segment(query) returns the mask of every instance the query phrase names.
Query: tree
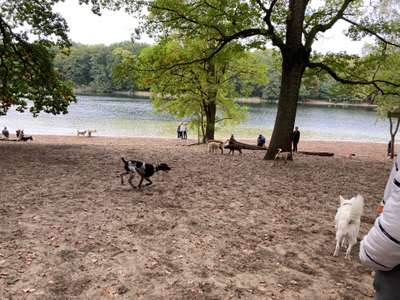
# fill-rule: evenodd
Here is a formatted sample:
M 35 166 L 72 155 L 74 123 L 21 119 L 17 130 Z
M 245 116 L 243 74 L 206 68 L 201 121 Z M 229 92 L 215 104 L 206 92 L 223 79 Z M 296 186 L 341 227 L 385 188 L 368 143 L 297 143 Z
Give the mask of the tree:
M 266 67 L 258 61 L 256 56 L 245 52 L 241 45 L 233 43 L 208 60 L 190 64 L 185 64 L 168 69 L 163 67 L 171 65 L 171 61 L 185 61 L 207 48 L 211 44 L 199 39 L 181 40 L 174 38 L 164 38 L 157 45 L 143 50 L 137 59 L 130 53 L 119 51 L 119 56 L 124 57 L 118 71 L 120 76 L 133 76 L 133 81 L 140 77 L 143 86 L 150 87 L 152 94 L 152 102 L 156 109 L 163 112 L 167 112 L 179 118 L 188 118 L 196 125 L 200 127 L 203 139 L 214 139 L 215 127 L 219 121 L 238 121 L 244 117 L 244 110 L 234 102 L 233 97 L 237 95 L 236 87 L 239 81 L 241 93 L 247 94 L 251 92 L 251 84 L 266 82 Z
M 347 73 L 345 68 L 349 66 L 345 55 L 339 56 L 337 64 L 335 59 L 319 60 L 320 56 L 313 54 L 313 45 L 319 36 L 330 29 L 339 21 L 348 23 L 350 27 L 348 34 L 353 39 L 360 39 L 367 35 L 373 37 L 383 46 L 399 46 L 393 34 L 398 28 L 397 23 L 399 4 L 394 0 L 386 0 L 384 8 L 379 0 L 366 1 L 360 0 L 330 0 L 317 3 L 309 0 L 192 0 L 117 1 L 110 1 L 129 5 L 132 11 L 144 6 L 148 9 L 149 14 L 143 29 L 151 33 L 168 34 L 178 32 L 188 38 L 193 37 L 217 41 L 216 46 L 205 53 L 200 53 L 191 59 L 191 63 L 209 59 L 230 43 L 239 39 L 249 47 L 261 47 L 268 41 L 279 50 L 282 59 L 281 70 L 281 79 L 277 115 L 270 144 L 265 159 L 272 159 L 278 147 L 288 151 L 291 147 L 291 138 L 294 125 L 301 83 L 305 70 L 310 68 L 329 75 L 335 80 L 345 84 L 370 85 L 380 94 L 386 94 L 387 87 L 392 94 L 393 87 L 399 88 L 399 83 L 381 79 L 373 74 L 364 78 Z M 175 65 L 185 64 L 189 62 L 178 61 L 171 64 Z M 394 11 L 389 14 L 387 7 Z
M 137 54 L 148 45 L 129 42 L 122 42 L 113 44 L 109 46 L 101 45 L 91 45 L 73 44 L 68 53 L 58 52 L 55 59 L 55 66 L 64 77 L 74 83 L 74 87 L 79 91 L 98 93 L 106 93 L 116 91 L 133 91 L 136 87 L 136 82 L 122 78 L 115 78 L 112 73 L 119 63 L 119 57 L 113 53 L 115 49 L 123 49 L 133 54 Z
M 68 28 L 64 20 L 57 14 L 52 12 L 52 6 L 55 1 L 1 0 L 0 5 L 0 114 L 6 114 L 7 110 L 13 105 L 17 106 L 17 110 L 22 112 L 28 108 L 28 101 L 33 101 L 29 109 L 35 116 L 41 111 L 55 114 L 66 113 L 69 103 L 75 100 L 72 90 L 72 85 L 64 80 L 54 68 L 53 59 L 55 54 L 54 47 L 63 48 L 70 46 L 66 33 Z

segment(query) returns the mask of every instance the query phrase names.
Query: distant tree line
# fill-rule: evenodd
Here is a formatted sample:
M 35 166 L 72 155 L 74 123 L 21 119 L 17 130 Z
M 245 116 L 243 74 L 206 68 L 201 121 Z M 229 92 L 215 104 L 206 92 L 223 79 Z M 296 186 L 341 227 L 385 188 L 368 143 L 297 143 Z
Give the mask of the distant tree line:
M 55 66 L 66 80 L 73 82 L 76 92 L 81 93 L 111 93 L 117 91 L 133 91 L 138 90 L 136 83 L 131 78 L 121 79 L 113 75 L 115 69 L 120 62 L 117 55 L 115 53 L 116 49 L 124 49 L 138 55 L 142 49 L 149 45 L 129 42 L 122 42 L 113 44 L 109 46 L 103 45 L 86 45 L 74 43 L 67 54 L 61 51 L 55 56 Z
M 71 48 L 68 55 L 60 51 L 56 56 L 55 61 L 56 68 L 60 71 L 64 78 L 74 83 L 75 88 L 78 93 L 110 93 L 122 91 L 132 91 L 143 90 L 139 83 L 140 80 L 136 78 L 124 78 L 115 75 L 116 69 L 121 65 L 121 59 L 118 53 L 122 50 L 128 51 L 135 55 L 139 55 L 143 49 L 150 47 L 150 45 L 130 42 L 126 42 L 116 43 L 108 46 L 104 45 L 86 45 L 74 43 Z M 359 88 L 355 89 L 353 86 L 343 85 L 337 82 L 328 76 L 322 76 L 318 74 L 309 73 L 304 76 L 301 87 L 300 94 L 300 101 L 306 99 L 315 99 L 328 100 L 334 102 L 371 102 L 370 98 Z M 281 61 L 279 53 L 270 49 L 252 51 L 252 55 L 258 58 L 257 60 L 263 64 L 267 65 L 267 74 L 268 81 L 266 84 L 242 82 L 240 78 L 234 79 L 237 92 L 239 96 L 243 96 L 260 97 L 272 101 L 277 99 L 280 91 L 281 73 L 280 71 Z M 242 91 L 244 86 L 247 91 Z

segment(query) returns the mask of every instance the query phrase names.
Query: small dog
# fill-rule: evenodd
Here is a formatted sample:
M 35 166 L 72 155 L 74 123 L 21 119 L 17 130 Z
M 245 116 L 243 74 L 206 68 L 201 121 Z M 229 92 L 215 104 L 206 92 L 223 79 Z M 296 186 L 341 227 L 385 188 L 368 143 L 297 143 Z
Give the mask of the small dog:
M 345 258 L 350 259 L 350 253 L 352 248 L 357 242 L 357 237 L 359 232 L 362 213 L 363 213 L 364 199 L 361 195 L 358 195 L 348 200 L 340 196 L 340 206 L 337 211 L 335 218 L 336 238 L 336 245 L 335 250 L 333 256 L 338 256 L 340 247 L 344 247 L 347 241 L 348 246 L 346 251 Z
M 86 134 L 86 130 L 82 130 L 84 131 L 80 130 L 82 131 L 78 130 L 77 131 L 77 136 L 85 136 Z
M 278 152 L 276 154 L 274 158 L 274 161 L 277 161 L 279 159 L 284 159 L 284 160 L 286 164 L 288 160 L 293 160 L 293 155 L 292 151 L 284 151 L 280 148 L 277 148 Z
M 137 188 L 141 189 L 140 188 L 144 179 L 148 182 L 146 186 L 153 184 L 150 178 L 155 172 L 162 171 L 168 172 L 171 168 L 167 164 L 163 163 L 156 165 L 146 163 L 142 161 L 130 160 L 125 160 L 122 156 L 121 160 L 123 161 L 124 165 L 125 172 L 120 174 L 121 180 L 121 184 L 125 184 L 123 179 L 125 175 L 130 175 L 128 181 L 131 186 L 135 189 L 137 187 L 133 185 L 132 180 L 135 174 L 139 174 L 141 178 Z
M 20 141 L 26 141 L 30 140 L 33 141 L 33 137 L 31 136 L 22 136 L 20 139 Z
M 220 149 L 222 155 L 223 153 L 223 142 L 212 140 L 213 141 L 208 141 L 208 152 L 210 153 L 214 153 Z

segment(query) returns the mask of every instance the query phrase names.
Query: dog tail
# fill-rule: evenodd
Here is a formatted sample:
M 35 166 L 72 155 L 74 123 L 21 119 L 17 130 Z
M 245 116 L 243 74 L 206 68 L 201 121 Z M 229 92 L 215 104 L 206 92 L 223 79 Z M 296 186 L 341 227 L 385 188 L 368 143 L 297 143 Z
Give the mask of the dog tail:
M 126 161 L 124 157 L 121 157 L 121 160 L 126 164 L 129 162 L 127 161 Z
M 279 154 L 280 152 L 281 154 L 282 150 L 281 148 L 277 148 L 277 151 L 275 155 L 275 160 L 278 158 Z
M 364 203 L 364 199 L 359 193 L 357 196 L 353 198 L 351 209 L 351 215 L 356 217 L 357 216 L 361 216 L 363 212 Z

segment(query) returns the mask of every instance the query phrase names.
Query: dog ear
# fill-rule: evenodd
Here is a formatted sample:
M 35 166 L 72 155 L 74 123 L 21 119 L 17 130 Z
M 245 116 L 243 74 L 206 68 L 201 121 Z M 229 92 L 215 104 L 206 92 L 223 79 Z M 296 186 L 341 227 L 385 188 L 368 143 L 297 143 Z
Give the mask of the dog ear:
M 340 203 L 341 207 L 342 206 L 345 200 L 341 195 L 339 195 Z

